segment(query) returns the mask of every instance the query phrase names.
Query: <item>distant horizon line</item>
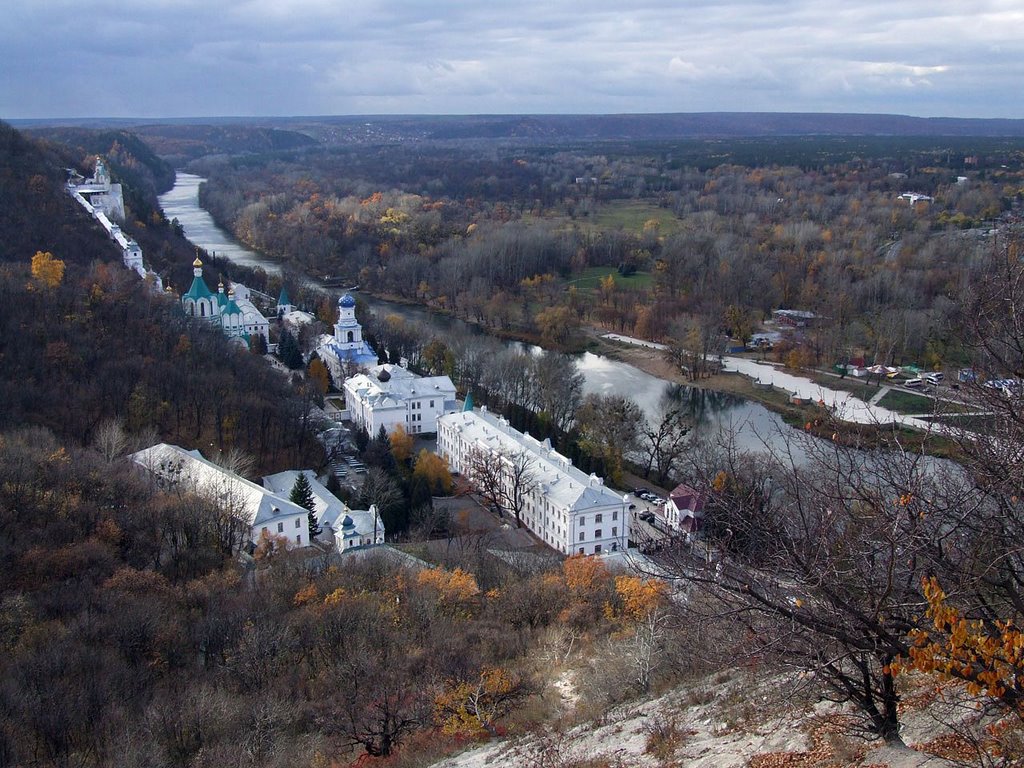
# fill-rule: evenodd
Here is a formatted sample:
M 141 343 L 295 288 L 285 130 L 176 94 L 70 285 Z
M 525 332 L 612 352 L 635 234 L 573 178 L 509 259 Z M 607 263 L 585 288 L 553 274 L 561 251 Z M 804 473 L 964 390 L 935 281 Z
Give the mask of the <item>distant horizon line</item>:
M 554 118 L 603 117 L 662 117 L 716 115 L 815 116 L 895 118 L 918 121 L 953 121 L 1024 122 L 1024 117 L 969 117 L 942 115 L 923 116 L 892 112 L 859 112 L 728 110 L 703 110 L 699 111 L 633 112 L 483 112 L 475 113 L 445 112 L 431 113 L 423 112 L 312 114 L 283 114 L 152 116 L 62 116 L 40 117 L 0 117 L 2 121 L 12 125 L 59 123 L 79 124 L 84 123 L 176 123 L 202 121 L 319 120 L 330 119 L 414 119 L 447 118 L 520 118 L 531 117 Z

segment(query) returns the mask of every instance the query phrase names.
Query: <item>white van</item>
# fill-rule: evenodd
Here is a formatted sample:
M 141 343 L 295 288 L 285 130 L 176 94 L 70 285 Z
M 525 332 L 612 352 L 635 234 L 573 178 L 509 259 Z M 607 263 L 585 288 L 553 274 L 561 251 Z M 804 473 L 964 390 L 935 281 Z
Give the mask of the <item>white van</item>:
M 903 386 L 910 388 L 914 388 L 922 386 L 923 381 L 920 377 L 909 379 L 903 382 Z

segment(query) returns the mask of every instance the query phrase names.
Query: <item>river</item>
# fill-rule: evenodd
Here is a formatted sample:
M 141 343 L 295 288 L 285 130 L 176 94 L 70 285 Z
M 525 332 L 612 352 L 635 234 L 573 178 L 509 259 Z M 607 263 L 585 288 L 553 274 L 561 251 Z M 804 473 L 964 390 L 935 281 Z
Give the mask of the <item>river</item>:
M 198 175 L 177 172 L 173 189 L 157 198 L 168 220 L 177 219 L 189 240 L 209 252 L 245 267 L 260 267 L 269 273 L 280 274 L 281 270 L 279 264 L 246 248 L 235 241 L 232 236 L 216 225 L 211 215 L 198 205 L 199 185 L 206 180 Z
M 650 375 L 631 365 L 588 352 L 574 357 L 577 368 L 584 375 L 584 392 L 625 396 L 634 399 L 649 418 L 657 417 L 665 401 L 685 402 L 695 421 L 694 434 L 715 435 L 733 430 L 738 447 L 753 449 L 780 444 L 790 429 L 779 416 L 760 405 L 732 395 L 678 385 Z M 177 219 L 190 241 L 210 252 L 246 267 L 260 267 L 270 273 L 280 274 L 280 264 L 237 243 L 231 235 L 216 225 L 211 216 L 199 206 L 198 191 L 203 177 L 179 172 L 173 189 L 160 196 L 159 200 L 167 219 Z M 429 326 L 441 332 L 462 329 L 472 332 L 482 332 L 476 327 L 453 318 L 432 313 L 421 307 L 406 306 L 367 297 L 368 305 L 377 313 L 396 314 L 419 325 Z M 518 342 L 504 342 L 512 346 Z

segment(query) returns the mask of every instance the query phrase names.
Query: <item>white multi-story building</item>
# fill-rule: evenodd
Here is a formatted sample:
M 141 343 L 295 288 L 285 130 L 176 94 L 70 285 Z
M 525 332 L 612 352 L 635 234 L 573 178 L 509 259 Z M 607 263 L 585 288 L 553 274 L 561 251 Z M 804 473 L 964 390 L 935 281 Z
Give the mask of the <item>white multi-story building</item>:
M 400 424 L 408 434 L 436 433 L 438 417 L 456 410 L 456 388 L 448 376 L 421 377 L 397 365 L 385 364 L 371 368 L 369 374 L 359 374 L 346 380 L 343 386 L 347 412 L 353 422 L 366 428 L 373 438 L 382 426 L 389 434 Z
M 602 478 L 584 473 L 573 466 L 569 459 L 553 450 L 548 440 L 541 442 L 512 428 L 507 421 L 483 410 L 479 412 L 465 411 L 445 415 L 437 420 L 437 450 L 455 472 L 466 473 L 474 455 L 492 456 L 496 464 L 508 468 L 517 456 L 525 467 L 530 482 L 520 485 L 527 488 L 521 512 L 522 522 L 548 545 L 565 554 L 595 554 L 626 550 L 629 538 L 629 514 L 626 500 L 605 486 Z
M 131 455 L 132 460 L 151 474 L 163 489 L 193 493 L 221 506 L 229 513 L 247 522 L 250 528 L 250 540 L 255 543 L 265 536 L 284 537 L 293 547 L 304 547 L 310 544 L 307 510 L 270 490 L 237 475 L 204 458 L 198 450 L 190 451 L 175 445 L 160 443 Z

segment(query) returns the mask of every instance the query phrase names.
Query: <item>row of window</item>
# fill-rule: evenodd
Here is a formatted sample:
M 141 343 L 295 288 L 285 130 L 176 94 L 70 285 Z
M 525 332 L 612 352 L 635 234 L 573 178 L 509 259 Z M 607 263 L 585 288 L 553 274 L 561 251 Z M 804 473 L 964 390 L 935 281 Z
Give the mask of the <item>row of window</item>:
M 594 524 L 601 524 L 603 521 L 603 513 L 599 513 L 594 515 Z M 618 517 L 618 510 L 613 510 L 611 517 L 612 521 L 617 521 Z M 581 516 L 579 520 L 579 526 L 586 526 L 586 516 Z
M 594 547 L 593 554 L 598 554 L 602 552 L 602 545 L 597 543 Z M 613 542 L 610 547 L 610 551 L 614 552 L 618 551 L 617 543 Z M 581 556 L 582 555 L 586 554 L 584 547 L 579 547 L 578 552 Z
M 602 538 L 602 529 L 596 529 L 594 532 L 594 538 Z M 617 531 L 617 527 L 612 527 L 611 532 L 611 536 L 615 538 L 618 534 Z M 586 537 L 585 532 L 581 531 L 579 534 L 579 540 L 584 541 Z

